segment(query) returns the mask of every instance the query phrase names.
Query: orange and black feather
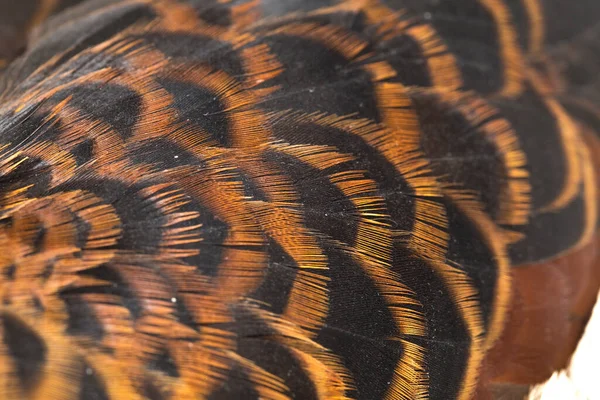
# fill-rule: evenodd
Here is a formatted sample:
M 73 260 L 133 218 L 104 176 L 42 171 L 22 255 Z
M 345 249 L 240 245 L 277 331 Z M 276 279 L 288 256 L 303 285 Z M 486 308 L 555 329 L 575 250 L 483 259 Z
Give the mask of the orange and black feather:
M 583 14 L 557 0 L 229 0 L 91 0 L 70 8 L 60 2 L 43 2 L 43 17 L 31 17 L 39 8 L 10 10 L 25 17 L 12 28 L 28 40 L 24 54 L 8 63 L 0 78 L 0 329 L 0 397 L 10 399 L 290 399 L 484 399 L 492 383 L 533 383 L 564 364 L 569 344 L 550 361 L 540 357 L 559 340 L 576 341 L 582 321 L 533 346 L 531 337 L 554 318 L 587 317 L 590 293 L 597 293 L 597 120 L 594 84 L 596 64 L 590 59 L 584 76 L 572 71 L 576 54 L 597 54 L 594 34 L 600 15 L 596 1 L 582 1 Z M 531 372 L 523 382 L 508 373 L 515 363 Z M 34 29 L 35 22 L 62 8 L 67 8 Z M 565 293 L 559 300 L 535 303 Z

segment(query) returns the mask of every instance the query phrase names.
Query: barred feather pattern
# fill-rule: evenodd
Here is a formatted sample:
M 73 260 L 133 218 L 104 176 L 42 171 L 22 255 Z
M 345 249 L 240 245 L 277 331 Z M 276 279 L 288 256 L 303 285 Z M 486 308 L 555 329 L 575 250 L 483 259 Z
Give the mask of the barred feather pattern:
M 7 64 L 0 81 L 0 338 L 0 397 L 4 399 L 421 399 L 471 399 L 474 395 L 483 358 L 502 330 L 511 289 L 511 267 L 553 257 L 589 243 L 597 228 L 596 172 L 580 133 L 582 122 L 564 106 L 559 89 L 545 72 L 544 44 L 552 29 L 540 13 L 547 1 L 469 0 L 442 1 L 402 0 L 181 0 L 92 0 L 55 15 L 31 35 L 24 55 Z M 60 2 L 43 2 L 45 19 Z

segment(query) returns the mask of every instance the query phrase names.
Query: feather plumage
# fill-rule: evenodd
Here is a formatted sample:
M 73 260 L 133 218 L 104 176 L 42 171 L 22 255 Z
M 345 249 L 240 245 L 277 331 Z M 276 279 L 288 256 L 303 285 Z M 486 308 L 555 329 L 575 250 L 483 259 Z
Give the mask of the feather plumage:
M 0 394 L 6 399 L 193 399 L 197 398 L 334 399 L 467 399 L 487 396 L 489 383 L 507 381 L 494 354 L 511 354 L 515 328 L 528 318 L 508 310 L 529 297 L 519 290 L 527 276 L 541 275 L 538 296 L 550 296 L 556 287 L 574 290 L 585 285 L 553 278 L 548 262 L 596 247 L 597 207 L 594 120 L 570 101 L 581 92 L 588 85 L 569 81 L 568 61 L 556 43 L 562 38 L 573 43 L 573 52 L 593 51 L 573 15 L 567 14 L 558 26 L 548 22 L 560 1 L 447 0 L 443 1 L 383 0 L 260 1 L 90 0 L 56 14 L 34 30 L 28 21 L 13 28 L 29 37 L 24 55 L 7 64 L 0 80 L 0 295 L 1 299 Z M 561 314 L 588 312 L 583 295 L 560 308 Z M 588 26 L 600 20 L 595 1 L 584 1 Z M 594 275 L 596 255 L 580 265 L 583 274 Z M 42 19 L 62 7 L 60 2 L 40 2 L 45 7 Z M 600 283 L 590 279 L 584 293 L 596 292 Z M 548 362 L 536 360 L 528 368 L 545 368 Z

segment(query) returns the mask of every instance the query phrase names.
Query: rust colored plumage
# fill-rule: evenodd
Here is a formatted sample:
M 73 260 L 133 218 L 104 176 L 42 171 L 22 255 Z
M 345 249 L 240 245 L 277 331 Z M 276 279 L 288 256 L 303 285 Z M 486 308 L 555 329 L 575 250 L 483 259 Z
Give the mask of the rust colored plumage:
M 513 384 L 535 384 L 565 365 L 581 333 L 600 284 L 597 225 L 600 113 L 598 92 L 600 2 L 584 0 L 576 10 L 560 0 L 39 0 L 0 4 L 0 140 L 0 398 L 7 399 L 457 399 L 487 399 Z

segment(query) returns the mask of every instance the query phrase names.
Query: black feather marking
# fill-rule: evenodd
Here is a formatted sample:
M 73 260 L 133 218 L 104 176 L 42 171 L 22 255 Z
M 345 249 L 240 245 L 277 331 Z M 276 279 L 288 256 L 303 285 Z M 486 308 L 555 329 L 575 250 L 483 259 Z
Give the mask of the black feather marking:
M 35 387 L 40 378 L 43 371 L 43 366 L 46 361 L 47 349 L 43 339 L 35 332 L 25 324 L 16 318 L 7 314 L 2 315 L 3 333 L 3 340 L 7 348 L 10 355 L 16 366 L 18 378 L 22 388 L 28 391 Z

